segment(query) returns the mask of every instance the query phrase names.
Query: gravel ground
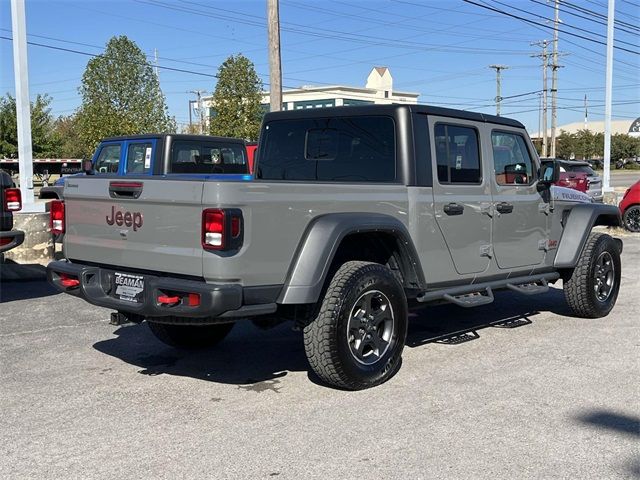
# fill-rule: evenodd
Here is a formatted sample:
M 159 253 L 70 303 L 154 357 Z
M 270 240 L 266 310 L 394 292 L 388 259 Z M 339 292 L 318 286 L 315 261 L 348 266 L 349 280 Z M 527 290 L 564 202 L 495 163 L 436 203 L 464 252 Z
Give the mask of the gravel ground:
M 308 369 L 300 334 L 283 325 L 264 332 L 249 323 L 238 324 L 229 337 L 214 350 L 192 354 L 174 350 L 156 341 L 145 324 L 126 327 L 109 326 L 109 312 L 51 290 L 44 281 L 0 283 L 0 377 L 2 408 L 0 415 L 0 478 L 339 478 L 533 478 L 640 478 L 640 306 L 640 236 L 624 237 L 623 284 L 617 306 L 608 318 L 593 320 L 572 318 L 559 288 L 537 298 L 498 292 L 495 304 L 470 310 L 447 305 L 414 311 L 401 371 L 385 385 L 366 391 L 346 392 L 321 386 Z

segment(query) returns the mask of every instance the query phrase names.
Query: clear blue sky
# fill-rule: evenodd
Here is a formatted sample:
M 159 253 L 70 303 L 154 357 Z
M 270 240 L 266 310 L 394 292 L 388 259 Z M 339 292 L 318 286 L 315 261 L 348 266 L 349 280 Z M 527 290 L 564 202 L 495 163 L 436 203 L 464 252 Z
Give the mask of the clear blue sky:
M 283 83 L 286 87 L 329 84 L 363 86 L 372 66 L 388 66 L 394 78 L 394 89 L 421 93 L 419 102 L 494 113 L 495 72 L 487 66 L 494 63 L 510 66 L 503 73 L 503 98 L 541 90 L 541 60 L 530 56 L 541 51 L 529 43 L 552 38 L 552 31 L 460 0 L 280 0 Z M 125 35 L 136 42 L 152 61 L 157 48 L 160 65 L 214 75 L 222 61 L 231 54 L 242 53 L 251 59 L 266 86 L 268 82 L 266 0 L 207 1 L 165 0 L 90 1 L 27 0 L 27 41 L 90 53 L 98 54 L 112 35 Z M 605 46 L 560 32 L 561 65 L 559 76 L 559 125 L 583 119 L 583 96 L 588 94 L 590 121 L 604 117 Z M 615 50 L 613 118 L 635 118 L 640 116 L 640 55 L 631 52 L 640 52 L 640 0 L 616 0 L 616 16 L 622 22 L 616 32 L 617 46 L 633 51 Z M 71 114 L 81 102 L 77 90 L 89 56 L 31 45 L 29 49 L 30 95 L 47 92 L 52 98 L 53 114 Z M 606 28 L 599 14 L 606 16 L 606 0 L 562 0 L 564 30 L 605 43 Z M 186 92 L 197 89 L 213 91 L 216 79 L 195 74 L 160 70 L 160 81 L 172 115 L 182 124 L 188 121 L 188 99 L 194 97 Z M 472 0 L 478 3 L 541 23 L 554 15 L 546 0 Z M 503 100 L 503 114 L 523 121 L 531 132 L 538 131 L 538 97 L 535 93 Z M 11 41 L 0 40 L 0 93 L 14 93 Z M 0 36 L 11 37 L 10 0 L 0 0 Z

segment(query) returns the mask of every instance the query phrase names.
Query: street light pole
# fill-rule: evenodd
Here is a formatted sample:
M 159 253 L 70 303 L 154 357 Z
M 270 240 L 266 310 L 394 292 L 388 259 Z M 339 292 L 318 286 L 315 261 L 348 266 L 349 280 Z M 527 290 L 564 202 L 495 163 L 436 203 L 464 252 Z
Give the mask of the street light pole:
M 610 186 L 611 139 L 611 126 L 612 92 L 613 70 L 613 51 L 614 29 L 615 0 L 609 0 L 608 5 L 607 40 L 606 75 L 605 96 L 605 125 L 604 148 L 604 153 L 603 192 L 610 192 L 614 190 Z
M 19 171 L 20 187 L 22 198 L 23 210 L 32 210 L 34 206 L 32 136 L 31 129 L 30 106 L 28 83 L 28 75 L 25 6 L 24 0 L 11 0 L 13 46 L 17 124 Z

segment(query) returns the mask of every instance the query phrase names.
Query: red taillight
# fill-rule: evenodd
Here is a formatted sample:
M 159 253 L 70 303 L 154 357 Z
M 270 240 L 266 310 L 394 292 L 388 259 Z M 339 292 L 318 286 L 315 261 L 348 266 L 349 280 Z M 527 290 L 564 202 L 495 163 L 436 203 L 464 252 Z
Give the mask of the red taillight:
M 158 303 L 167 305 L 171 305 L 176 304 L 180 302 L 180 298 L 181 297 L 177 296 L 159 295 L 157 301 L 158 299 Z
M 202 215 L 202 232 L 201 243 L 203 248 L 209 250 L 231 250 L 240 248 L 242 245 L 242 212 L 238 209 L 205 209 Z
M 50 205 L 50 228 L 52 234 L 56 235 L 64 233 L 65 229 L 65 206 L 63 201 L 57 200 L 53 200 Z
M 224 210 L 216 209 L 208 209 L 203 211 L 202 228 L 202 245 L 204 249 L 220 250 L 224 248 L 225 232 L 225 214 Z
M 22 206 L 21 197 L 21 191 L 16 188 L 9 188 L 4 191 L 4 209 L 7 211 L 17 211 L 21 210 Z

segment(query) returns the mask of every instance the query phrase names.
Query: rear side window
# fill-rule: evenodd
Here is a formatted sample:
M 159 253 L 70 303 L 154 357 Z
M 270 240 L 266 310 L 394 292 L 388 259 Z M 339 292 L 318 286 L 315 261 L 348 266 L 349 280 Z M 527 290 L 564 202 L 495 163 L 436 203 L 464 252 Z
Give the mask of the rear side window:
M 499 185 L 530 184 L 533 180 L 533 162 L 525 141 L 521 134 L 506 132 L 496 132 L 495 130 L 492 134 L 492 144 L 496 181 Z
M 221 174 L 230 173 L 241 174 L 248 173 L 248 163 L 244 146 L 240 144 L 213 142 L 174 141 L 171 148 L 171 160 L 169 173 L 214 174 Z
M 473 128 L 464 126 L 438 123 L 434 128 L 438 178 L 440 184 L 452 184 L 456 183 L 475 184 L 481 183 L 481 175 L 479 145 L 477 131 Z
M 342 117 L 273 121 L 264 127 L 263 139 L 256 177 L 265 180 L 294 180 L 333 182 L 396 182 L 395 128 L 392 118 L 379 116 Z
M 562 169 L 564 165 L 566 167 L 566 171 L 578 173 L 584 173 L 588 175 L 589 176 L 594 176 L 595 172 L 591 167 L 584 165 L 561 164 L 560 167 Z
M 121 144 L 108 144 L 101 147 L 94 167 L 95 171 L 99 173 L 117 173 L 119 165 L 121 150 Z
M 143 173 L 148 173 L 151 168 L 153 147 L 151 143 L 130 143 L 127 150 L 126 172 L 130 174 Z

